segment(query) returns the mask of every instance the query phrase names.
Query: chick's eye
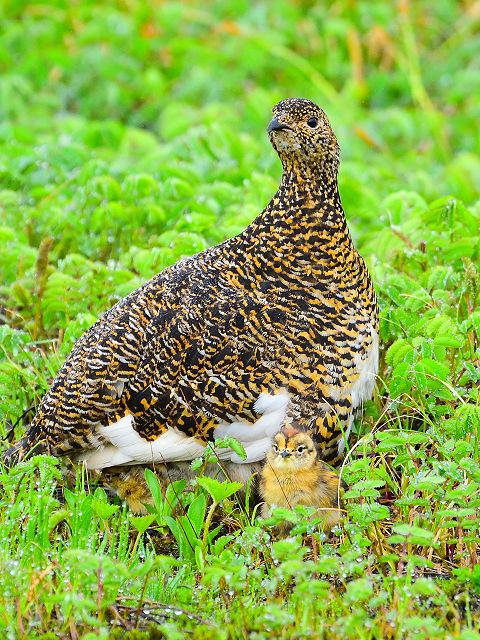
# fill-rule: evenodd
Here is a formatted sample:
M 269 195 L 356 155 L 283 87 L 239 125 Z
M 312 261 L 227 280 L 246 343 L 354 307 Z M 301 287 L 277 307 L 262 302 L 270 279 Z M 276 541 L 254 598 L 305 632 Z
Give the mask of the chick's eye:
M 311 117 L 307 122 L 308 126 L 312 128 L 314 128 L 316 127 L 318 123 L 318 119 L 315 117 Z
M 276 453 L 278 450 L 278 446 L 275 442 L 273 445 L 273 449 Z
M 299 453 L 303 453 L 304 452 L 306 448 L 305 445 L 299 445 L 297 448 L 297 452 Z

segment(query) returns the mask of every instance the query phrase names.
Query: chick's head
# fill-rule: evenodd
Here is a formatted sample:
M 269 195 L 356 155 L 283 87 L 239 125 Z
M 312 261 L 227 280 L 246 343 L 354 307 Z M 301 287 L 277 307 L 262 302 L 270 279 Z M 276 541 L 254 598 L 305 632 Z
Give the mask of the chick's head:
M 297 167 L 309 169 L 314 173 L 325 169 L 335 173 L 338 169 L 339 155 L 339 145 L 324 111 L 314 103 L 309 100 L 301 98 L 289 98 L 280 102 L 273 107 L 273 117 L 267 129 L 270 141 L 279 155 L 285 170 Z
M 291 427 L 282 429 L 275 437 L 271 448 L 267 455 L 267 459 L 270 465 L 275 469 L 279 471 L 292 471 L 306 469 L 310 468 L 315 462 L 317 458 L 317 450 L 315 444 L 310 435 L 305 432 L 296 430 Z

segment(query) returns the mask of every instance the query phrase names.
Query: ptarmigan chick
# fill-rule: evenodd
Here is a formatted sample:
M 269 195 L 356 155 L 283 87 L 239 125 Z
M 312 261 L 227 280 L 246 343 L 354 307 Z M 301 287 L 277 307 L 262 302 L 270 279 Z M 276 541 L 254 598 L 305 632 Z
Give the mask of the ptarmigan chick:
M 262 508 L 262 517 L 269 518 L 274 507 L 291 508 L 300 505 L 318 507 L 317 516 L 323 518 L 323 529 L 328 532 L 340 519 L 339 489 L 340 479 L 318 457 L 318 450 L 309 434 L 287 425 L 275 437 L 261 474 L 260 492 L 264 502 Z

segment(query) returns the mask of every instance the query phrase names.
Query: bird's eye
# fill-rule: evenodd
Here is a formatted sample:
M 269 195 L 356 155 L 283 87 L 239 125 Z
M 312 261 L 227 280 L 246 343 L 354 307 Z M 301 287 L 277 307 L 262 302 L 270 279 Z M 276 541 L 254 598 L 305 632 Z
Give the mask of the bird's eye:
M 297 453 L 302 453 L 304 452 L 306 448 L 305 445 L 299 445 L 297 448 Z
M 278 445 L 275 443 L 273 443 L 273 448 L 274 452 L 278 452 Z
M 315 117 L 311 117 L 307 122 L 308 126 L 312 128 L 315 128 L 318 124 L 318 119 Z

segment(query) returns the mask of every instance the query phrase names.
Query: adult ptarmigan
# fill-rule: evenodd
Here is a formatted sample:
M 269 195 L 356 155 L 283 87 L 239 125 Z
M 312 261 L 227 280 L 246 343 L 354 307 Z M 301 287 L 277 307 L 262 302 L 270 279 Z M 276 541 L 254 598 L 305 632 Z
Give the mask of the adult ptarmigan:
M 310 100 L 291 98 L 276 104 L 267 133 L 281 160 L 284 170 L 278 191 L 257 218 L 237 236 L 167 268 L 106 312 L 78 341 L 45 395 L 24 437 L 4 454 L 4 462 L 12 465 L 34 451 L 83 460 L 90 469 L 190 460 L 202 453 L 207 441 L 230 434 L 243 443 L 247 454 L 246 463 L 263 459 L 276 433 L 287 423 L 298 429 L 309 431 L 318 443 L 323 460 L 335 463 L 341 455 L 357 408 L 372 395 L 378 359 L 378 314 L 375 294 L 368 271 L 350 238 L 337 186 L 339 146 L 324 112 Z M 218 449 L 221 459 L 243 463 L 232 450 Z

